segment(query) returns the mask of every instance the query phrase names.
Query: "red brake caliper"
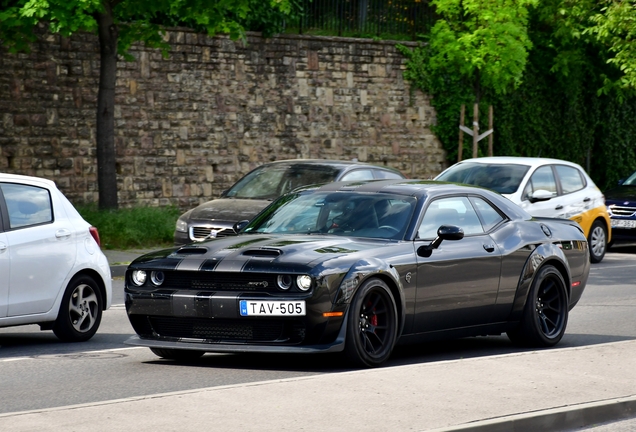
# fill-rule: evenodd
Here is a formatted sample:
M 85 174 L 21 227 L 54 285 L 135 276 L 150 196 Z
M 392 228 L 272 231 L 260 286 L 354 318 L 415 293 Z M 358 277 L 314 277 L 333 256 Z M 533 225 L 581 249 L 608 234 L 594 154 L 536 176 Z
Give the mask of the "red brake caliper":
M 370 318 L 370 322 L 374 327 L 378 325 L 378 320 L 377 315 L 373 314 Z

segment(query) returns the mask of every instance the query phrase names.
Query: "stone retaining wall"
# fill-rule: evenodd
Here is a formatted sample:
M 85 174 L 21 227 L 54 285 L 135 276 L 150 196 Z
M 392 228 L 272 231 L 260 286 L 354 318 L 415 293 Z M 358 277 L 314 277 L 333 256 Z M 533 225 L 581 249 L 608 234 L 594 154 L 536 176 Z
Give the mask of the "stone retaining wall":
M 169 58 L 163 58 L 160 52 L 135 45 L 131 51 L 136 62 L 119 61 L 116 95 L 116 142 L 119 204 L 123 206 L 175 204 L 185 209 L 217 196 L 249 170 L 267 161 L 294 158 L 353 159 L 395 167 L 411 178 L 431 178 L 446 166 L 445 153 L 429 127 L 435 123 L 435 112 L 425 94 L 410 91 L 409 84 L 403 80 L 404 58 L 395 48 L 395 42 L 345 38 L 284 35 L 265 40 L 258 34 L 248 34 L 247 44 L 222 36 L 214 37 L 174 28 L 167 36 L 172 46 Z M 95 116 L 99 63 L 98 43 L 95 35 L 78 35 L 68 38 L 44 32 L 29 54 L 11 54 L 0 48 L 0 171 L 52 178 L 74 203 L 97 202 L 95 134 Z

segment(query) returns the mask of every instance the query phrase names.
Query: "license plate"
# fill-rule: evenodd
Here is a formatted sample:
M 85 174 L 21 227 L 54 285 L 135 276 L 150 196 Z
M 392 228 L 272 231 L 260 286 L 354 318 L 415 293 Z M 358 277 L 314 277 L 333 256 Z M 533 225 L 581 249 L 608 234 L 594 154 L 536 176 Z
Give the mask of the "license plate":
M 624 220 L 612 219 L 611 222 L 611 226 L 614 228 L 636 228 L 636 220 Z
M 240 300 L 240 316 L 305 316 L 305 301 L 268 301 Z

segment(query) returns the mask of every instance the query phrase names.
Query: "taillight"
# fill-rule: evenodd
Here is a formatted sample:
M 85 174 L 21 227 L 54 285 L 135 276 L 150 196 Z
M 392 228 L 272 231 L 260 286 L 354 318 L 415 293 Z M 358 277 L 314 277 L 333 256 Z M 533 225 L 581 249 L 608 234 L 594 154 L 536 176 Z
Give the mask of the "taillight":
M 92 226 L 88 228 L 91 235 L 99 246 L 101 247 L 101 244 L 98 229 L 95 227 Z

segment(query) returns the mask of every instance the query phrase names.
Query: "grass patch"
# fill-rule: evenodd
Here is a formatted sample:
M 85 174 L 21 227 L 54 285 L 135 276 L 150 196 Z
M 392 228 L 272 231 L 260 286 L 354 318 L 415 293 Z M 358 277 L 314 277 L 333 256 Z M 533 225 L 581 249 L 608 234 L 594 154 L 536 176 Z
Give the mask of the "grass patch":
M 100 210 L 93 206 L 80 206 L 76 208 L 84 219 L 99 230 L 102 249 L 111 249 L 122 250 L 140 248 L 148 248 L 152 249 L 173 246 L 173 239 L 176 220 L 182 212 L 176 207 L 147 207 L 129 208 L 114 210 Z

